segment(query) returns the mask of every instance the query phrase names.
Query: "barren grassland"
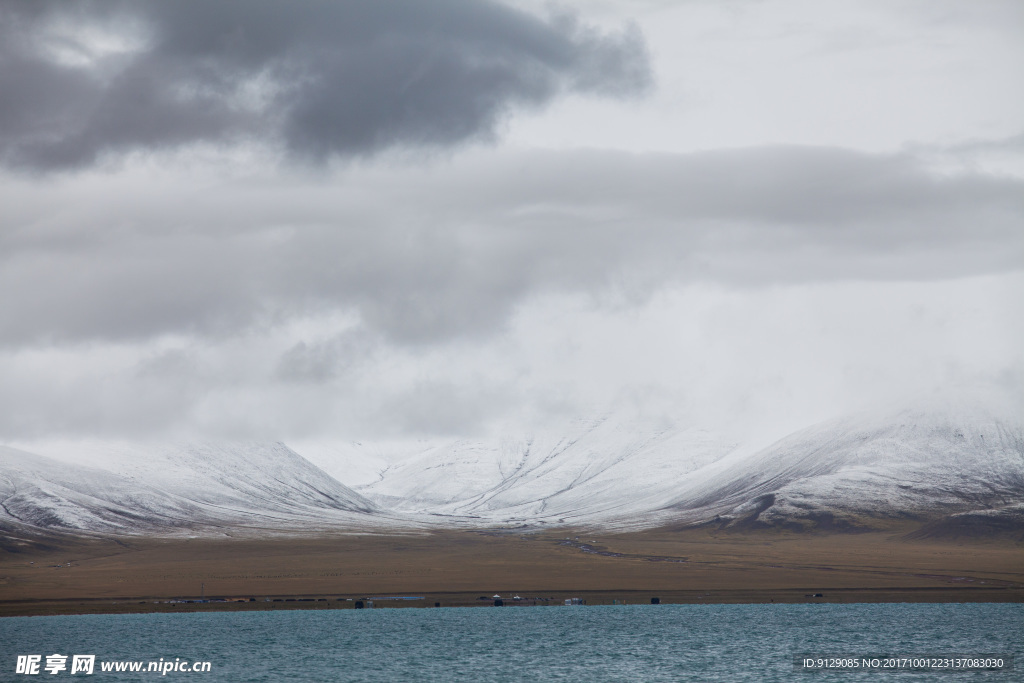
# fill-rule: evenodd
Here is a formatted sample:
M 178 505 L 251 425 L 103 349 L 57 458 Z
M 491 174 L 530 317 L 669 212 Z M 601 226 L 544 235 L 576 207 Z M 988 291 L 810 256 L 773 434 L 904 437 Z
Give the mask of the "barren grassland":
M 853 534 L 819 534 L 766 531 L 729 532 L 707 529 L 661 529 L 615 534 L 563 529 L 549 532 L 493 531 L 437 531 L 428 533 L 171 539 L 49 537 L 45 539 L 5 539 L 0 554 L 0 616 L 65 613 L 249 609 L 352 608 L 357 600 L 375 599 L 374 606 L 494 605 L 491 596 L 499 593 L 507 604 L 561 604 L 564 599 L 578 596 L 589 604 L 648 603 L 655 596 L 663 603 L 737 602 L 1024 601 L 1024 544 L 1011 540 L 907 540 L 907 529 Z M 202 598 L 227 602 L 166 602 Z M 415 596 L 421 600 L 390 600 L 397 596 Z

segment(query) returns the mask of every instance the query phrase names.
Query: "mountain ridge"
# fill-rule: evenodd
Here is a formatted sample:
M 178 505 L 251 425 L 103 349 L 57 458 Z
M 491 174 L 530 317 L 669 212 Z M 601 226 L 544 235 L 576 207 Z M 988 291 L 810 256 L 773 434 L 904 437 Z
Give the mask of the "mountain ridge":
M 293 533 L 339 530 L 385 531 L 400 528 L 493 527 L 533 529 L 570 526 L 628 530 L 665 525 L 717 524 L 725 528 L 770 528 L 840 530 L 876 528 L 894 520 L 916 520 L 933 535 L 963 533 L 972 528 L 1024 529 L 1024 432 L 1018 415 L 969 402 L 857 414 L 817 423 L 759 448 L 691 427 L 621 421 L 609 416 L 576 421 L 564 430 L 488 440 L 455 440 L 438 444 L 417 444 L 403 456 L 396 447 L 386 453 L 370 445 L 319 449 L 309 458 L 282 442 L 215 442 L 148 444 L 91 441 L 41 444 L 38 453 L 0 446 L 0 524 L 5 528 L 57 528 L 94 533 L 229 533 L 233 528 Z M 363 483 L 349 487 L 338 479 L 347 470 Z

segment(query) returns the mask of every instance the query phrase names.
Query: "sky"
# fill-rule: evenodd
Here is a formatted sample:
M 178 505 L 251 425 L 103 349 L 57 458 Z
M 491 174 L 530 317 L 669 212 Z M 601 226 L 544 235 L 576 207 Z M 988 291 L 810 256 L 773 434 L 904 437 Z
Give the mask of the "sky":
M 1017 410 L 1024 402 L 1024 6 L 1017 0 L 591 0 L 553 4 L 530 0 L 299 0 L 0 2 L 0 440 L 115 438 L 367 440 L 466 438 L 550 428 L 600 414 L 710 429 L 737 435 L 778 434 L 847 412 L 942 394 L 990 393 Z

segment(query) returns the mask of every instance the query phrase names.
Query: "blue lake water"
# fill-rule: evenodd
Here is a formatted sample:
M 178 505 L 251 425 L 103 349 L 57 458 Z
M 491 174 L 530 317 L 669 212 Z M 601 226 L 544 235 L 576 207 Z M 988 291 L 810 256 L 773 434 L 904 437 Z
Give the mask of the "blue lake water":
M 61 680 L 350 681 L 385 682 L 407 681 L 536 682 L 543 681 L 736 681 L 979 680 L 1024 681 L 1024 604 L 816 604 L 812 605 L 695 605 L 337 610 L 2 618 L 0 622 L 0 680 Z M 1014 671 L 969 673 L 802 672 L 794 670 L 793 656 L 812 653 L 869 655 L 1012 654 L 1019 665 Z M 16 675 L 17 655 L 51 655 L 96 654 L 94 676 L 70 675 L 70 667 L 56 674 Z M 211 672 L 117 673 L 100 671 L 101 663 L 119 660 L 159 661 L 210 661 Z

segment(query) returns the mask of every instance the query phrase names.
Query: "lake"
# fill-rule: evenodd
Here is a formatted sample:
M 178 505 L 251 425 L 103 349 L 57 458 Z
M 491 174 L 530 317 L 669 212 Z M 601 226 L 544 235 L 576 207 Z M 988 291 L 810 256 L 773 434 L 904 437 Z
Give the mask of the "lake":
M 93 680 L 320 681 L 465 681 L 469 682 L 544 681 L 824 681 L 948 679 L 948 673 L 802 671 L 794 666 L 794 655 L 914 656 L 1013 655 L 1024 667 L 1024 604 L 804 604 L 800 605 L 660 605 L 323 610 L 2 618 L 0 624 L 0 680 L 57 680 L 84 677 L 71 672 L 73 655 L 95 655 Z M 115 673 L 100 668 L 118 661 L 156 662 L 169 672 Z M 957 675 L 951 680 L 1024 680 L 1024 670 Z M 39 655 L 38 676 L 16 674 L 18 656 Z M 55 676 L 45 670 L 48 654 L 69 657 Z M 181 663 L 209 662 L 209 672 L 180 671 Z

